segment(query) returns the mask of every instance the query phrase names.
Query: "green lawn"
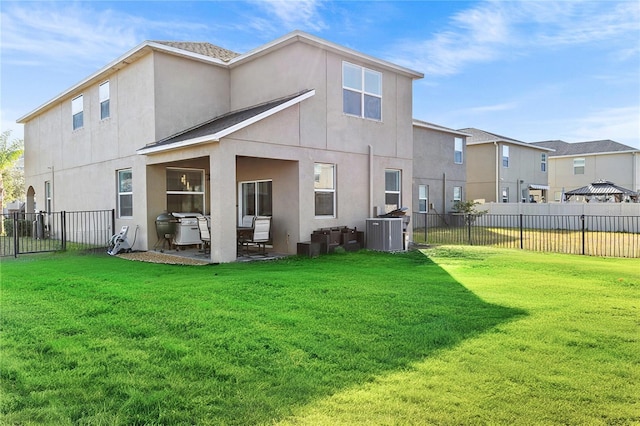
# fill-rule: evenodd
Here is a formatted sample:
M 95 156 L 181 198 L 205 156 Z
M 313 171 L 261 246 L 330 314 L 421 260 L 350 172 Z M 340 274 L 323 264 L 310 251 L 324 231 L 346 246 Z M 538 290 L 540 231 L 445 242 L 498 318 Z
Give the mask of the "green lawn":
M 569 256 L 472 247 L 443 247 L 419 253 L 391 254 L 368 252 L 329 255 L 316 259 L 294 258 L 271 262 L 194 266 L 144 264 L 102 255 L 49 254 L 1 260 L 0 423 L 13 424 L 415 424 L 534 424 L 628 424 L 640 422 L 639 360 L 640 272 L 637 260 Z

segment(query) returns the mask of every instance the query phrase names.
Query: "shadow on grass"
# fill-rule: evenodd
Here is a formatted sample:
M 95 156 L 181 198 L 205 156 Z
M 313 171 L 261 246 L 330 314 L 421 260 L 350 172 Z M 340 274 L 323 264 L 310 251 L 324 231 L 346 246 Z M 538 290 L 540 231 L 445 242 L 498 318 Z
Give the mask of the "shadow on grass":
M 271 423 L 292 414 L 296 408 L 354 385 L 373 380 L 376 376 L 400 369 L 526 313 L 520 310 L 485 303 L 420 252 L 397 254 L 362 252 L 311 259 L 293 258 L 280 261 L 192 268 L 151 265 L 137 265 L 126 283 L 117 284 L 100 275 L 105 282 L 82 289 L 85 279 L 45 289 L 49 295 L 71 307 L 49 307 L 54 318 L 39 324 L 40 340 L 25 347 L 12 343 L 25 359 L 17 365 L 38 365 L 31 370 L 15 368 L 12 389 L 22 389 L 11 401 L 23 411 L 7 418 L 14 422 L 25 421 L 38 402 L 30 400 L 34 387 L 50 389 L 52 397 L 38 409 L 55 411 L 58 420 L 86 423 L 146 424 L 256 424 Z M 31 377 L 28 383 L 18 383 L 20 377 Z M 116 259 L 109 264 L 123 267 Z M 50 330 L 41 330 L 50 321 Z

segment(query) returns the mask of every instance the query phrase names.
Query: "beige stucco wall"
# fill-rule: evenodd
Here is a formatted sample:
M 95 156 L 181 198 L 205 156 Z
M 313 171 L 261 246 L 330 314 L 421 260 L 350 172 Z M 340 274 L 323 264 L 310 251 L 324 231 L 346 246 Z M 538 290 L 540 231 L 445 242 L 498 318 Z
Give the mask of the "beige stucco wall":
M 565 157 L 550 157 L 549 162 L 549 174 L 550 198 L 553 202 L 561 192 L 563 188 L 567 191 L 582 187 L 601 179 L 610 181 L 621 187 L 637 191 L 640 190 L 640 153 L 613 153 L 609 154 L 588 155 Z M 573 160 L 577 158 L 585 158 L 584 174 L 574 175 Z
M 466 158 L 467 173 L 466 196 L 466 200 L 476 200 L 483 199 L 487 202 L 496 202 L 496 146 L 493 144 L 480 144 L 478 145 L 467 145 Z
M 413 125 L 413 207 L 416 212 L 418 208 L 419 185 L 426 185 L 428 193 L 427 208 L 442 214 L 452 210 L 453 202 L 453 187 L 462 187 L 462 198 L 466 200 L 466 150 L 463 136 L 463 164 L 455 164 L 454 159 L 454 144 L 455 138 L 460 136 L 445 132 Z
M 473 200 L 483 199 L 487 202 L 501 202 L 503 188 L 508 188 L 509 202 L 519 202 L 523 199 L 528 200 L 528 188 L 529 184 L 548 185 L 548 177 L 547 172 L 541 170 L 541 154 L 547 151 L 520 145 L 498 142 L 497 144 L 489 143 L 468 146 L 467 179 L 467 198 Z M 504 167 L 502 163 L 502 148 L 505 144 L 509 146 L 509 167 Z
M 230 107 L 229 82 L 229 70 L 223 67 L 192 60 L 188 60 L 161 52 L 154 52 L 154 85 L 155 119 L 156 126 L 154 139 L 147 142 L 159 140 L 204 122 L 228 112 Z

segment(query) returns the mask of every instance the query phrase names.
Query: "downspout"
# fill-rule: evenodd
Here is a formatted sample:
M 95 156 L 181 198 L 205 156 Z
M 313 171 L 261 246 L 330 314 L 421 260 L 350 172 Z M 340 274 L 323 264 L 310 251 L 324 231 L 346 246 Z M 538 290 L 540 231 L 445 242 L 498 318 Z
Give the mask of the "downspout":
M 443 203 L 442 204 L 443 208 L 442 212 L 443 214 L 447 212 L 446 195 L 446 173 L 443 172 L 443 180 L 442 195 L 442 199 Z
M 497 141 L 493 141 L 494 145 L 496 149 L 495 152 L 496 161 L 495 170 L 496 189 L 495 190 L 495 202 L 498 203 L 500 199 L 499 184 L 500 186 L 499 166 L 500 162 L 499 147 Z
M 369 144 L 368 147 L 369 174 L 369 213 L 370 217 L 374 217 L 373 194 L 373 149 L 371 144 Z
M 640 187 L 638 187 L 639 184 L 637 179 L 638 177 L 637 163 L 638 164 L 637 152 L 632 152 L 632 189 L 635 193 L 640 191 Z

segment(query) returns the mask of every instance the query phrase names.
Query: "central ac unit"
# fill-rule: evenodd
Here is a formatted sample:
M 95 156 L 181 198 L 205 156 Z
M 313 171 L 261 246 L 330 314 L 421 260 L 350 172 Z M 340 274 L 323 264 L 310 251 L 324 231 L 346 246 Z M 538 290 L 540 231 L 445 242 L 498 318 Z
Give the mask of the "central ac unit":
M 366 248 L 379 251 L 403 251 L 403 235 L 402 218 L 372 218 L 366 220 Z

